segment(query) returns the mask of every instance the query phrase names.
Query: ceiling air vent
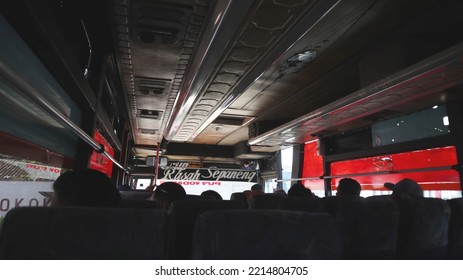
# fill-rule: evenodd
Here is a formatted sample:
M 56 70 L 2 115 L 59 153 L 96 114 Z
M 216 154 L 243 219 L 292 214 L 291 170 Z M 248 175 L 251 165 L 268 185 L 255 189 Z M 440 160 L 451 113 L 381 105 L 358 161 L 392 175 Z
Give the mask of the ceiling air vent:
M 138 110 L 138 117 L 143 118 L 156 119 L 160 119 L 160 117 L 162 113 L 161 111 L 153 110 L 142 109 Z
M 183 6 L 167 5 L 162 5 L 162 6 L 142 1 L 134 1 L 132 5 L 133 7 L 134 28 L 133 33 L 134 37 L 145 43 L 174 44 L 182 42 L 186 32 L 185 28 L 188 24 L 192 12 L 191 8 Z
M 167 93 L 169 89 L 171 80 L 163 79 L 139 78 L 135 78 L 136 84 L 136 90 L 137 94 L 144 95 L 163 95 Z
M 139 128 L 139 132 L 142 134 L 145 134 L 154 135 L 159 131 L 155 129 L 145 129 L 141 128 L 140 130 Z

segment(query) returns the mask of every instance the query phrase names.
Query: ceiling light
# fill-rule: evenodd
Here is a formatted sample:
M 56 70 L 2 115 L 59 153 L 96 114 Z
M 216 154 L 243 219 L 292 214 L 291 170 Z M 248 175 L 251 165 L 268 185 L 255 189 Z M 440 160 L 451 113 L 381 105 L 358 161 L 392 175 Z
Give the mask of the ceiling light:
M 308 50 L 300 53 L 298 53 L 287 59 L 287 60 L 282 66 L 280 69 L 280 73 L 285 74 L 298 72 L 299 71 L 309 63 L 314 60 L 317 55 L 317 51 L 315 50 Z

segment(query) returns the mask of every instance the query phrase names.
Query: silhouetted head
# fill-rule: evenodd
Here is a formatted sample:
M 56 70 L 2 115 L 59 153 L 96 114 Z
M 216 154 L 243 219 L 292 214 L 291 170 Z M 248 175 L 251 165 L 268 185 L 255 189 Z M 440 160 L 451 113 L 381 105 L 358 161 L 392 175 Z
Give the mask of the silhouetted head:
M 339 182 L 336 195 L 338 196 L 345 195 L 354 195 L 359 196 L 361 191 L 361 186 L 359 182 L 353 179 L 349 178 L 344 178 L 339 181 Z
M 275 189 L 274 194 L 283 196 L 287 196 L 287 193 L 284 191 L 286 190 L 280 189 L 277 190 L 276 191 Z
M 161 208 L 168 209 L 170 205 L 173 201 L 186 199 L 186 192 L 184 188 L 179 184 L 174 182 L 165 182 L 156 187 L 154 191 L 154 200 L 159 204 Z
M 423 197 L 423 191 L 421 187 L 416 181 L 406 178 L 395 184 L 389 183 L 385 183 L 384 186 L 389 189 L 393 190 L 392 197 L 395 198 L 403 199 L 418 198 Z
M 207 190 L 201 193 L 201 197 L 205 199 L 222 200 L 223 200 L 220 194 L 217 192 L 213 190 Z
M 59 176 L 53 185 L 54 195 L 52 205 L 57 206 L 65 205 L 68 206 L 73 206 L 116 207 L 120 205 L 121 197 L 117 189 L 110 179 L 103 173 L 95 170 L 87 169 L 82 170 L 68 171 Z
M 305 187 L 303 184 L 298 182 L 298 183 L 293 184 L 288 191 L 288 197 L 310 197 L 313 195 L 311 190 L 310 189 Z
M 262 185 L 258 184 L 253 184 L 255 185 L 251 186 L 251 191 L 262 191 L 263 189 Z

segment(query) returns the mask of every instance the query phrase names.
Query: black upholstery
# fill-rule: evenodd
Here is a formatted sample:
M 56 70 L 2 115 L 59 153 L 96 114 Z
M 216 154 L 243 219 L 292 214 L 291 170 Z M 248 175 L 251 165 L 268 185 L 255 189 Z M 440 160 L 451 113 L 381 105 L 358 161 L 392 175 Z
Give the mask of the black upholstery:
M 142 259 L 164 259 L 167 254 L 169 241 L 166 239 L 170 236 L 166 211 L 160 210 L 136 209 L 90 208 L 68 207 L 36 207 L 30 208 L 14 208 L 6 215 L 0 238 L 0 259 L 7 259 Z
M 398 200 L 400 215 L 398 243 L 398 259 L 442 259 L 446 257 L 448 244 L 448 231 L 450 216 L 450 208 L 444 200 L 433 198 L 421 198 L 410 200 Z
M 122 199 L 139 200 L 145 200 L 149 198 L 152 194 L 152 192 L 150 192 L 143 190 L 133 190 L 129 191 L 121 191 L 119 192 L 122 198 Z
M 325 209 L 325 211 L 336 217 L 338 210 L 339 207 L 348 207 L 349 204 L 364 200 L 364 198 L 359 196 L 351 195 L 345 195 L 341 196 L 332 196 L 322 197 Z
M 125 199 L 123 199 L 120 203 L 120 207 L 125 208 L 143 208 L 154 209 L 158 209 L 160 208 L 158 204 L 154 201 L 148 200 Z
M 184 199 L 189 200 L 200 200 L 205 199 L 202 196 L 198 195 L 187 194 L 186 198 Z
M 226 211 L 210 211 L 199 216 L 196 223 L 194 236 L 193 259 L 339 259 L 342 255 L 342 246 L 333 217 L 325 213 L 310 213 L 280 210 L 230 210 Z
M 243 193 L 245 192 L 234 192 L 236 193 L 232 193 L 230 197 L 230 200 L 236 200 L 241 201 L 246 209 L 249 207 L 247 199 L 245 194 Z
M 174 201 L 171 205 L 169 211 L 170 217 L 172 218 L 175 225 L 174 241 L 174 254 L 173 258 L 178 259 L 191 259 L 192 242 L 195 223 L 196 220 L 199 215 L 207 211 L 213 210 L 230 209 L 244 209 L 244 205 L 241 201 L 223 200 L 210 200 L 206 199 L 200 200 L 194 199 L 196 200 L 184 200 Z
M 344 249 L 344 259 L 394 259 L 396 256 L 399 219 L 399 209 L 395 202 L 389 197 L 370 197 L 366 199 L 356 200 L 353 202 L 341 204 L 337 209 L 336 219 L 339 231 L 343 241 Z
M 457 198 L 446 201 L 450 207 L 451 211 L 451 216 L 449 226 L 449 231 L 448 254 L 448 259 L 463 259 L 463 198 Z
M 325 207 L 324 206 L 324 202 L 321 198 L 314 196 L 312 197 L 291 198 L 287 198 L 279 201 L 279 203 L 278 208 L 284 210 L 288 210 L 308 212 L 324 212 Z
M 256 195 L 252 196 L 252 197 L 249 202 L 249 209 L 277 209 L 279 203 L 284 197 L 280 195 L 262 193 L 264 194 Z

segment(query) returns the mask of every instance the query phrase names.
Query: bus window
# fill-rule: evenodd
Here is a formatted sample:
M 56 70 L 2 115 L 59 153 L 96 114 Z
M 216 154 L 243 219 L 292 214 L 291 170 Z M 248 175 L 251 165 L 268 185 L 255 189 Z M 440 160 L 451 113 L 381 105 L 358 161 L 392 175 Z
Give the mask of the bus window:
M 145 190 L 149 185 L 150 187 L 151 183 L 152 179 L 148 178 L 138 178 L 136 182 L 136 189 L 139 190 Z
M 52 166 L 38 162 L 11 156 L 4 154 L 0 154 L 0 217 L 4 217 L 8 211 L 16 207 L 35 206 L 50 206 L 51 200 L 52 184 L 62 171 L 60 167 Z
M 292 182 L 286 179 L 290 179 L 292 175 L 293 155 L 293 148 L 291 147 L 285 149 L 281 151 L 281 157 L 282 177 L 282 181 L 283 185 L 282 187 L 287 193 L 292 184 Z
M 341 177 L 352 177 L 361 183 L 362 187 L 361 195 L 365 196 L 389 194 L 392 193 L 382 185 L 386 182 L 390 182 L 395 183 L 404 178 L 409 178 L 418 182 L 423 187 L 425 197 L 434 197 L 448 199 L 461 197 L 461 192 L 458 171 L 451 169 L 457 162 L 456 157 L 455 147 L 454 146 L 414 151 L 410 152 L 386 155 L 343 161 L 331 163 L 332 176 L 336 177 L 332 182 L 332 188 L 334 192 Z
M 213 190 L 219 193 L 223 199 L 230 199 L 232 193 L 242 192 L 250 189 L 253 184 L 257 183 L 257 170 L 252 170 L 238 169 L 239 166 L 233 169 L 229 168 L 219 168 L 215 166 L 199 168 L 192 168 L 188 166 L 188 164 L 177 162 L 172 162 L 171 165 L 159 169 L 158 184 L 165 182 L 169 182 L 173 181 L 178 183 L 183 186 L 187 194 L 195 195 L 199 195 L 203 192 L 209 190 Z
M 323 159 L 319 152 L 319 143 L 318 139 L 313 141 L 307 142 L 304 146 L 304 161 L 303 166 L 302 177 L 305 178 L 302 182 L 306 187 L 309 187 L 314 194 L 320 197 L 325 197 L 324 182 L 320 177 L 323 176 Z
M 278 181 L 277 180 L 276 176 L 275 178 L 268 178 L 264 180 L 264 189 L 265 193 L 272 193 L 277 189 L 278 185 L 276 181 Z M 286 189 L 285 191 L 287 192 Z

